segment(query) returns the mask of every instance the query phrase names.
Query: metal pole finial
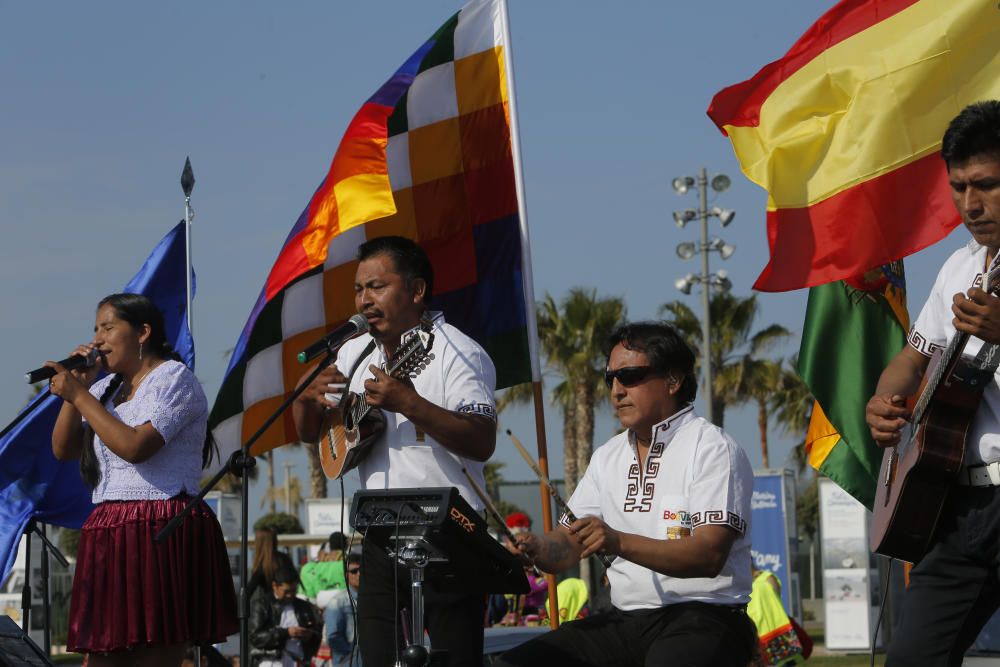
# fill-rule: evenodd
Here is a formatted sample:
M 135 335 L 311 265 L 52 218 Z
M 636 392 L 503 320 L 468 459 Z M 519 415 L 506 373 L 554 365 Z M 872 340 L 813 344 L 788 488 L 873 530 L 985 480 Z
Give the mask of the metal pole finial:
M 195 179 L 189 157 L 186 157 L 185 164 L 182 173 L 180 182 L 186 198 L 190 199 L 195 183 Z
M 193 281 L 192 256 L 192 236 L 191 229 L 194 213 L 190 202 L 195 180 L 190 158 L 186 158 L 180 181 L 185 197 L 185 216 L 184 220 L 185 224 L 186 281 L 186 307 L 187 325 L 189 333 L 193 336 L 193 292 L 194 288 Z

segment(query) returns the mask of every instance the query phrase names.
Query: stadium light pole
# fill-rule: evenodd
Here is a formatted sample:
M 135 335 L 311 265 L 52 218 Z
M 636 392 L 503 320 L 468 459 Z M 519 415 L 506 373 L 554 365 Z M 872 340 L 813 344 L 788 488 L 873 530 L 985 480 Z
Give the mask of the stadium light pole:
M 730 179 L 725 174 L 716 174 L 709 183 L 706 170 L 703 166 L 696 177 L 686 176 L 673 178 L 672 187 L 678 195 L 683 195 L 693 187 L 697 189 L 699 196 L 699 208 L 673 212 L 673 218 L 680 229 L 696 218 L 700 221 L 701 243 L 685 242 L 678 244 L 675 251 L 682 260 L 690 259 L 700 252 L 702 263 L 700 275 L 690 273 L 674 282 L 676 287 L 684 294 L 689 294 L 693 285 L 700 282 L 702 289 L 702 359 L 703 381 L 706 398 L 706 418 L 714 424 L 714 415 L 712 390 L 713 376 L 711 365 L 711 335 L 710 288 L 727 291 L 732 287 L 726 271 L 721 270 L 712 275 L 709 270 L 709 252 L 717 250 L 724 261 L 735 252 L 735 247 L 718 238 L 708 239 L 708 219 L 717 216 L 723 228 L 727 226 L 735 216 L 735 211 L 718 207 L 708 208 L 708 185 L 716 192 L 722 192 L 730 186 Z

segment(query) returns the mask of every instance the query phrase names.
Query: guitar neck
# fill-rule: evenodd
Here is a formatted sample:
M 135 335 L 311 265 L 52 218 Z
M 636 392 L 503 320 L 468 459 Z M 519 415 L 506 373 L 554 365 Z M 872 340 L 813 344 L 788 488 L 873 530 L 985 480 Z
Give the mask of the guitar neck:
M 927 408 L 945 377 L 952 369 L 954 360 L 964 350 L 969 338 L 969 334 L 963 333 L 956 333 L 949 342 L 942 355 L 933 373 L 926 383 L 925 388 L 913 409 L 911 421 L 915 424 L 921 421 Z
M 914 407 L 911 421 L 915 424 L 921 421 L 929 404 L 932 400 L 945 376 L 950 372 L 958 355 L 962 353 L 970 337 L 968 333 L 956 332 L 943 352 L 934 372 L 927 382 L 924 390 Z M 983 289 L 989 293 L 995 294 L 998 286 L 994 284 L 1000 276 L 996 257 L 983 276 Z

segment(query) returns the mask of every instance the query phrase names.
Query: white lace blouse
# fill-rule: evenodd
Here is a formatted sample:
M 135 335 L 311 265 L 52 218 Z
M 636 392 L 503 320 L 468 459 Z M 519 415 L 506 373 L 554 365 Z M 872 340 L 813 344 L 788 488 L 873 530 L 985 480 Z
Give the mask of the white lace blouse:
M 94 504 L 109 500 L 159 500 L 171 498 L 183 492 L 194 494 L 199 490 L 202 450 L 206 432 L 208 412 L 207 399 L 196 377 L 183 363 L 168 360 L 153 369 L 139 385 L 132 399 L 115 406 L 113 394 L 103 405 L 111 414 L 129 426 L 136 427 L 149 422 L 163 438 L 166 444 L 147 460 L 137 464 L 129 463 L 112 452 L 95 433 L 94 450 L 100 465 L 101 476 L 92 496 Z M 99 400 L 114 376 L 107 376 L 90 387 L 90 393 Z

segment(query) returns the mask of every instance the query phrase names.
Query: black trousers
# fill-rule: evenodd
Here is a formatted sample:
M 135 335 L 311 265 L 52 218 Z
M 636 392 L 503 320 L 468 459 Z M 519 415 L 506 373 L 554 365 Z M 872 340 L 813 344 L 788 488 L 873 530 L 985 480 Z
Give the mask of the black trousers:
M 410 577 L 408 570 L 391 561 L 385 552 L 371 540 L 366 540 L 363 546 L 363 559 L 358 604 L 358 640 L 363 664 L 367 667 L 393 667 L 399 649 L 400 654 L 405 647 L 400 609 L 411 607 Z M 486 596 L 481 593 L 457 593 L 440 591 L 429 577 L 424 586 L 424 625 L 430 637 L 433 651 L 431 664 L 435 666 L 464 667 L 483 664 L 484 625 Z M 398 588 L 395 584 L 394 575 L 398 575 Z M 392 641 L 395 629 L 396 642 Z M 422 643 L 422 636 L 415 641 Z
M 997 577 L 1000 564 L 1000 487 L 974 487 L 954 486 L 946 502 L 930 550 L 910 572 L 910 584 L 904 595 L 901 618 L 893 631 L 885 665 L 893 667 L 919 666 L 924 667 L 961 665 L 964 653 L 975 640 L 983 626 L 1000 606 L 1000 584 Z
M 506 667 L 526 667 L 540 665 L 574 667 L 746 667 L 757 639 L 753 626 L 742 608 L 726 607 L 690 601 L 650 610 L 622 611 L 617 609 L 560 625 L 557 630 L 550 632 L 505 653 L 498 664 Z

